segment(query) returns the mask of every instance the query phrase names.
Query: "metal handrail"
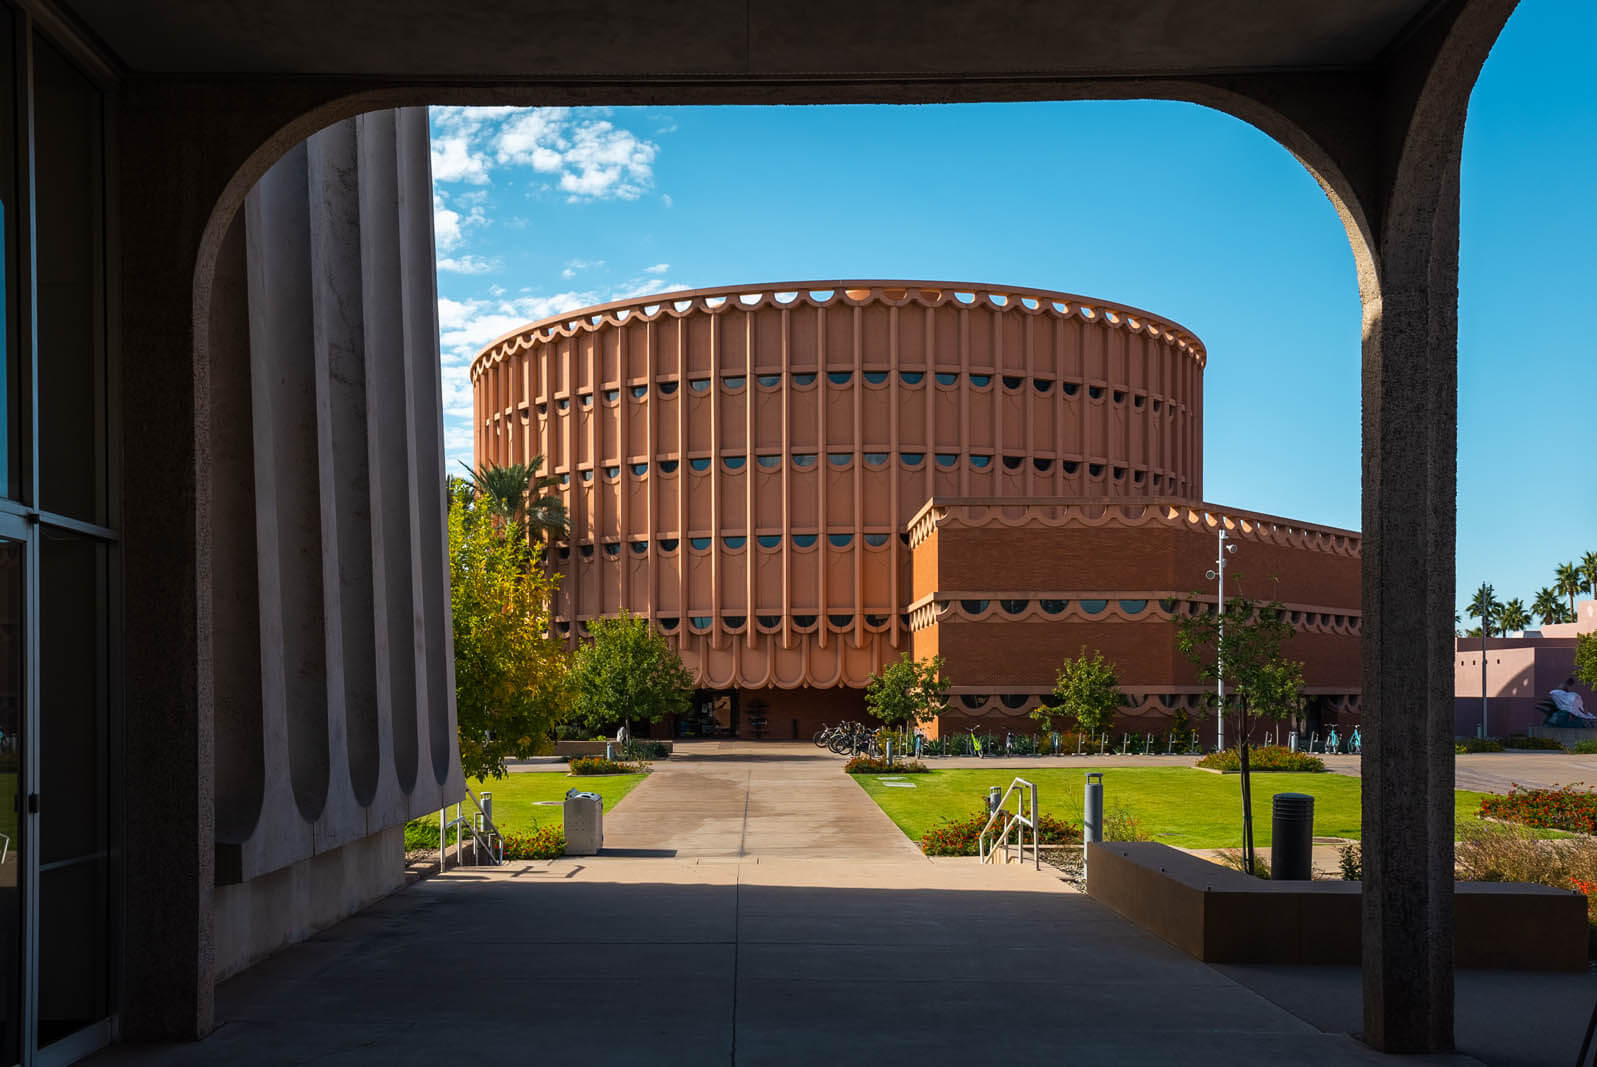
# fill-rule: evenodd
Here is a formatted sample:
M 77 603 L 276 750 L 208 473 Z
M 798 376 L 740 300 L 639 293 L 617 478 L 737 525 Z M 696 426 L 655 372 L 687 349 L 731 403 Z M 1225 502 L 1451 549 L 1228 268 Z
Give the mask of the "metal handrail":
M 492 820 L 490 812 L 467 785 L 465 792 L 477 810 L 470 816 L 462 814 L 463 802 L 457 802 L 455 818 L 449 820 L 446 806 L 440 810 L 440 873 L 447 867 L 447 833 L 449 829 L 458 827 L 470 832 L 473 840 L 474 859 L 479 859 L 484 851 L 488 854 L 490 865 L 503 865 L 503 838 Z M 465 833 L 457 833 L 456 846 L 456 868 L 462 865 Z
M 999 847 L 1003 848 L 1005 864 L 1009 863 L 1010 833 L 1018 828 L 1016 845 L 1019 850 L 1019 859 L 1024 863 L 1025 845 L 1025 829 L 1030 828 L 1032 832 L 1032 847 L 1035 868 L 1040 870 L 1040 836 L 1036 784 L 1016 776 L 990 815 L 979 836 L 978 844 L 981 863 L 989 863 Z M 1012 793 L 1016 796 L 1016 808 L 1012 818 L 1007 818 L 996 842 L 989 846 L 988 838 L 1001 814 L 1008 816 L 1006 805 Z

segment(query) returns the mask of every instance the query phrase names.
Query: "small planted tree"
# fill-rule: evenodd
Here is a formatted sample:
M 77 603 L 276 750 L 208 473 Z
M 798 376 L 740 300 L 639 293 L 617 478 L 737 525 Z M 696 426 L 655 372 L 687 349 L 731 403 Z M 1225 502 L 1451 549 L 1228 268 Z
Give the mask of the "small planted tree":
M 1574 662 L 1574 676 L 1588 686 L 1597 689 L 1597 632 L 1580 635 L 1577 640 Z
M 463 769 L 468 777 L 499 777 L 505 773 L 504 760 L 529 755 L 564 713 L 566 702 L 566 655 L 558 643 L 547 637 L 550 601 L 559 580 L 537 565 L 541 551 L 503 521 L 493 502 L 469 483 L 457 480 L 449 485 L 448 535 L 459 742 Z
M 1181 618 L 1177 628 L 1177 650 L 1195 666 L 1200 677 L 1212 683 L 1223 677 L 1228 690 L 1226 710 L 1239 743 L 1240 780 L 1243 812 L 1243 861 L 1249 874 L 1254 870 L 1249 742 L 1252 729 L 1262 720 L 1283 720 L 1302 709 L 1302 663 L 1284 658 L 1280 646 L 1295 633 L 1279 600 L 1260 605 L 1243 596 L 1229 599 L 1220 612 Z
M 1039 722 L 1044 730 L 1053 730 L 1056 717 L 1072 724 L 1080 731 L 1092 735 L 1112 728 L 1116 710 L 1124 703 L 1114 666 L 1096 650 L 1089 656 L 1087 648 L 1082 647 L 1078 658 L 1066 658 L 1058 669 L 1052 702 L 1032 711 L 1032 717 Z
M 867 710 L 883 723 L 908 729 L 933 718 L 943 710 L 946 704 L 949 685 L 942 672 L 944 660 L 939 655 L 920 662 L 905 651 L 899 659 L 884 666 L 880 674 L 873 673 L 868 680 L 865 697 Z
M 595 618 L 587 624 L 592 639 L 577 649 L 570 672 L 575 717 L 595 731 L 606 731 L 617 723 L 622 724 L 629 735 L 632 722 L 658 722 L 667 715 L 683 715 L 691 706 L 694 679 L 662 635 L 650 629 L 646 618 L 627 614 L 612 618 Z

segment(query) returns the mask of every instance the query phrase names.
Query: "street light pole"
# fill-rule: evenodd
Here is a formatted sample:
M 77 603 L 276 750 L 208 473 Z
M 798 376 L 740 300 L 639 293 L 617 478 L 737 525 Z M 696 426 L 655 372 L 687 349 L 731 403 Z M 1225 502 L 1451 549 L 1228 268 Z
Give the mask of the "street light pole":
M 1207 573 L 1208 580 L 1218 580 L 1218 610 L 1217 669 L 1217 722 L 1216 751 L 1224 750 L 1224 706 L 1223 647 L 1225 606 L 1224 589 L 1225 558 L 1228 553 L 1234 553 L 1236 545 L 1227 543 L 1227 533 L 1222 519 L 1218 532 L 1216 568 Z
M 1488 652 L 1487 637 L 1489 629 L 1489 610 L 1483 602 L 1482 609 L 1482 649 L 1481 654 L 1482 698 L 1481 702 L 1482 712 L 1481 735 L 1483 741 L 1487 736 L 1488 725 L 1487 657 Z

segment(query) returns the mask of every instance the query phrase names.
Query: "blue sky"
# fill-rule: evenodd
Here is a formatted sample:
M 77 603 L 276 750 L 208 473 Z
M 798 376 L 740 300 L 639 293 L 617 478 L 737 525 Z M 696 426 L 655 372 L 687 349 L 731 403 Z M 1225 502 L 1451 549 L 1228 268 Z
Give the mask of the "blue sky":
M 1355 529 L 1360 523 L 1360 308 L 1347 237 L 1314 180 L 1276 143 L 1238 120 L 1193 106 L 1160 102 L 801 108 L 433 109 L 434 169 L 447 448 L 451 461 L 470 458 L 468 361 L 488 340 L 531 319 L 630 295 L 712 285 L 838 277 L 931 278 L 1051 288 L 1144 307 L 1188 326 L 1206 343 L 1205 497 L 1211 502 Z M 1589 324 L 1597 320 L 1597 205 L 1590 196 L 1597 167 L 1597 6 L 1566 0 L 1525 0 L 1492 53 L 1472 101 L 1464 152 L 1460 297 L 1459 604 L 1482 580 L 1528 603 L 1556 564 L 1597 548 L 1597 347 Z

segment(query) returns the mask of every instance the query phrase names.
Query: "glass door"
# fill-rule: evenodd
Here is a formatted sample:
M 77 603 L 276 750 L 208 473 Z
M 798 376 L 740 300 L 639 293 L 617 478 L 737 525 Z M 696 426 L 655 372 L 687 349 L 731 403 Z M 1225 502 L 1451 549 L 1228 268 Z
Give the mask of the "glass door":
M 31 828 L 24 761 L 25 745 L 27 658 L 25 624 L 28 588 L 25 549 L 23 541 L 0 537 L 0 1065 L 20 1064 L 25 1041 L 25 979 L 29 937 L 28 906 L 31 902 L 26 848 L 31 847 Z

